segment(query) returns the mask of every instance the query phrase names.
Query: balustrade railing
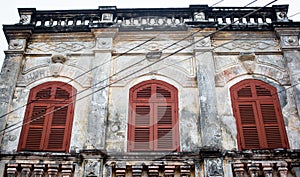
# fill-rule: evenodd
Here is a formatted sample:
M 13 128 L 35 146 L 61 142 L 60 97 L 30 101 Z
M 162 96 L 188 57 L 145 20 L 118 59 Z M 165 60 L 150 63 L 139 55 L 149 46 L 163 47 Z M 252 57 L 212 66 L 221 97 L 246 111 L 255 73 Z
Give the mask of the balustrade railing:
M 168 8 L 164 9 L 160 8 L 154 9 L 118 9 L 115 7 L 99 7 L 99 9 L 87 10 L 68 10 L 46 11 L 38 11 L 35 9 L 27 9 L 25 8 L 19 9 L 20 17 L 19 25 L 33 25 L 35 30 L 42 31 L 53 31 L 57 32 L 64 31 L 79 31 L 90 30 L 91 28 L 114 27 L 132 27 L 144 30 L 148 29 L 144 27 L 155 27 L 159 26 L 174 27 L 186 26 L 197 27 L 214 27 L 219 28 L 224 26 L 230 24 L 229 30 L 232 29 L 242 29 L 253 28 L 266 29 L 271 28 L 273 23 L 280 22 L 288 22 L 287 13 L 288 6 L 286 5 L 267 7 L 261 8 L 255 7 L 247 8 L 243 7 L 239 8 L 225 7 L 209 7 L 206 5 L 193 5 L 188 8 Z

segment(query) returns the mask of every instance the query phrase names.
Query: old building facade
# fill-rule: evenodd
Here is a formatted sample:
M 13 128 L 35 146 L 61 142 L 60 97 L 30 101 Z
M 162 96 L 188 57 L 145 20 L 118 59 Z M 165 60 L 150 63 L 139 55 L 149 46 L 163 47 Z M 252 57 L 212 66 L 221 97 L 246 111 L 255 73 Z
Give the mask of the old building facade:
M 1 148 L 0 175 L 9 177 L 20 176 L 65 176 L 79 177 L 83 176 L 100 177 L 142 176 L 241 177 L 245 176 L 258 177 L 300 177 L 300 171 L 300 44 L 300 23 L 291 21 L 287 17 L 288 5 L 279 5 L 268 7 L 209 7 L 205 5 L 192 5 L 188 8 L 144 9 L 120 9 L 109 6 L 86 10 L 67 10 L 43 11 L 32 8 L 19 8 L 20 22 L 13 25 L 4 25 L 3 29 L 9 45 L 1 72 L 0 112 Z

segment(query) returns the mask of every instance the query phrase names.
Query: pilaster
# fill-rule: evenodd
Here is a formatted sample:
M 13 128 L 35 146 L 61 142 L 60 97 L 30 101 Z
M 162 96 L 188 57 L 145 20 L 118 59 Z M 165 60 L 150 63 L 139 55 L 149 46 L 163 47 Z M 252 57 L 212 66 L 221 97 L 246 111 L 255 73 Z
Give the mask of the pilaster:
M 280 39 L 282 51 L 287 63 L 287 68 L 289 72 L 290 76 L 291 85 L 293 88 L 293 94 L 295 99 L 298 112 L 299 114 L 300 112 L 300 75 L 299 71 L 300 65 L 300 44 L 299 42 L 300 28 L 278 28 L 276 29 L 275 29 Z
M 197 37 L 197 35 L 194 40 L 199 42 L 195 44 L 195 51 L 194 49 L 195 54 L 197 69 L 196 73 L 197 75 L 197 80 L 200 102 L 200 122 L 201 142 L 201 146 L 204 147 L 216 149 L 221 149 L 221 130 L 217 110 L 217 101 L 215 85 L 215 74 L 213 56 L 211 50 L 211 40 L 209 36 L 205 38 L 201 36 Z
M 0 132 L 1 130 L 0 136 L 0 140 L 2 145 L 3 132 L 1 131 L 5 129 L 7 119 L 7 115 L 10 110 L 10 105 L 12 104 L 12 100 L 18 76 L 20 71 L 25 50 L 27 41 L 31 34 L 31 30 L 21 30 L 17 28 L 16 29 L 12 28 L 7 28 L 4 25 L 4 31 L 9 45 L 8 48 L 5 52 L 5 57 L 1 72 L 0 79 Z
M 93 92 L 90 105 L 90 109 L 88 117 L 87 137 L 89 138 L 86 143 L 86 149 L 105 149 L 105 138 L 107 115 L 108 99 L 109 81 L 112 55 L 111 54 L 112 49 L 113 45 L 113 40 L 117 30 L 111 29 L 97 29 L 93 30 L 95 38 L 96 44 L 96 48 L 94 51 L 94 57 L 91 63 L 92 77 L 92 87 L 91 92 Z

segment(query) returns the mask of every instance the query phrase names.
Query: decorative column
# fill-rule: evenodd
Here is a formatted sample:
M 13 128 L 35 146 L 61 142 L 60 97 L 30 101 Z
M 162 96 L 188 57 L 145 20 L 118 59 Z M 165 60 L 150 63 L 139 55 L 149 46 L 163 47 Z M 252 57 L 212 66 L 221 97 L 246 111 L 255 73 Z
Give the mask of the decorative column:
M 167 165 L 165 166 L 164 167 L 164 176 L 174 176 L 175 172 L 175 166 L 174 165 L 172 166 Z
M 278 168 L 277 171 L 278 169 L 278 173 L 279 177 L 287 177 L 288 170 L 287 165 L 287 163 L 286 162 L 282 162 L 277 164 Z
M 210 52 L 211 46 L 210 37 L 201 40 L 200 39 L 204 37 L 199 36 L 195 36 L 194 41 L 200 40 L 195 44 L 195 49 L 194 49 L 196 61 L 197 69 L 196 73 L 197 75 L 197 79 L 199 95 L 200 107 L 200 119 L 201 143 L 202 147 L 216 150 L 221 149 L 221 135 L 220 122 L 218 117 L 217 108 L 217 101 L 215 83 L 215 74 L 213 56 L 211 50 Z
M 93 92 L 91 100 L 90 109 L 88 117 L 87 135 L 88 139 L 86 143 L 86 149 L 105 149 L 106 122 L 107 121 L 108 93 L 109 88 L 108 85 L 110 80 L 111 58 L 111 54 L 113 42 L 113 39 L 117 31 L 111 28 L 107 29 L 97 29 L 93 31 L 95 36 L 96 44 L 96 48 L 94 51 L 94 57 L 91 62 L 92 74 L 92 87 L 91 91 Z
M 180 166 L 180 173 L 182 177 L 189 177 L 191 172 L 191 166 L 189 165 L 184 165 Z
M 299 42 L 300 28 L 279 28 L 275 29 L 280 38 L 281 46 L 283 53 L 285 59 L 286 59 L 287 63 L 287 67 L 289 71 L 291 83 L 291 85 L 293 88 L 293 94 L 295 99 L 298 112 L 299 114 L 300 112 L 300 75 L 299 71 L 300 65 L 300 47 Z
M 69 164 L 64 164 L 64 166 L 63 164 L 61 168 L 62 170 L 62 177 L 70 177 L 74 175 L 72 175 L 73 171 L 73 165 Z
M 264 164 L 262 164 L 264 176 L 267 177 L 272 177 L 273 171 L 272 164 L 268 163 Z
M 27 41 L 30 36 L 32 32 L 29 27 L 23 26 L 8 25 L 4 25 L 3 28 L 5 34 L 8 42 L 9 43 L 8 50 L 5 51 L 5 57 L 1 72 L 0 79 L 0 117 L 1 115 L 0 122 L 0 131 L 4 130 L 6 126 L 7 118 L 6 114 L 10 111 L 9 109 L 12 102 L 13 95 L 15 90 L 16 84 L 21 67 Z M 1 133 L 0 137 L 1 145 L 2 143 L 3 133 Z
M 248 171 L 251 177 L 258 177 L 259 173 L 260 169 L 259 171 L 259 164 L 248 164 Z
M 143 166 L 141 165 L 133 165 L 132 168 L 132 176 L 141 176 L 142 174 Z
M 33 176 L 34 177 L 40 177 L 44 176 L 45 165 L 34 165 Z
M 235 174 L 236 177 L 244 177 L 244 171 L 245 173 L 244 164 L 240 163 L 238 164 L 233 164 L 233 170 Z
M 116 177 L 125 177 L 126 173 L 126 162 L 122 161 L 124 162 L 117 162 L 115 168 L 115 173 Z
M 32 165 L 30 164 L 21 164 L 21 169 L 22 167 L 21 173 L 21 177 L 30 177 L 31 173 Z
M 148 176 L 159 176 L 159 166 L 155 165 L 152 165 L 148 166 Z
M 50 164 L 49 163 L 47 172 L 49 177 L 56 177 L 58 173 L 59 165 L 55 164 Z
M 17 175 L 17 170 L 18 164 L 8 164 L 7 166 L 6 173 L 7 171 L 7 176 L 10 177 L 16 177 Z

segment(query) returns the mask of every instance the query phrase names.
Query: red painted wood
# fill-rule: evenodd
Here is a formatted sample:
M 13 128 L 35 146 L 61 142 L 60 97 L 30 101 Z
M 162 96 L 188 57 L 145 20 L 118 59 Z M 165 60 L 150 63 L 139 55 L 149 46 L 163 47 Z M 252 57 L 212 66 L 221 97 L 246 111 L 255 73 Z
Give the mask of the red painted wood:
M 19 144 L 18 151 L 46 151 L 67 152 L 70 146 L 70 142 L 72 126 L 74 111 L 74 103 L 75 97 L 72 97 L 73 94 L 76 94 L 76 90 L 70 85 L 66 84 L 62 82 L 47 82 L 31 89 L 29 96 L 28 103 L 22 129 L 21 136 Z
M 129 121 L 128 126 L 128 151 L 170 151 L 179 150 L 179 141 L 178 118 L 177 110 L 178 108 L 178 101 L 177 96 L 178 92 L 176 88 L 169 84 L 162 81 L 154 80 L 148 80 L 150 81 L 145 81 L 131 88 L 129 97 L 130 97 Z
M 236 120 L 238 133 L 238 139 L 239 149 L 264 149 L 285 148 L 289 148 L 288 140 L 285 129 L 279 101 L 276 88 L 262 81 L 250 79 L 239 82 L 230 88 L 232 104 L 233 109 Z

